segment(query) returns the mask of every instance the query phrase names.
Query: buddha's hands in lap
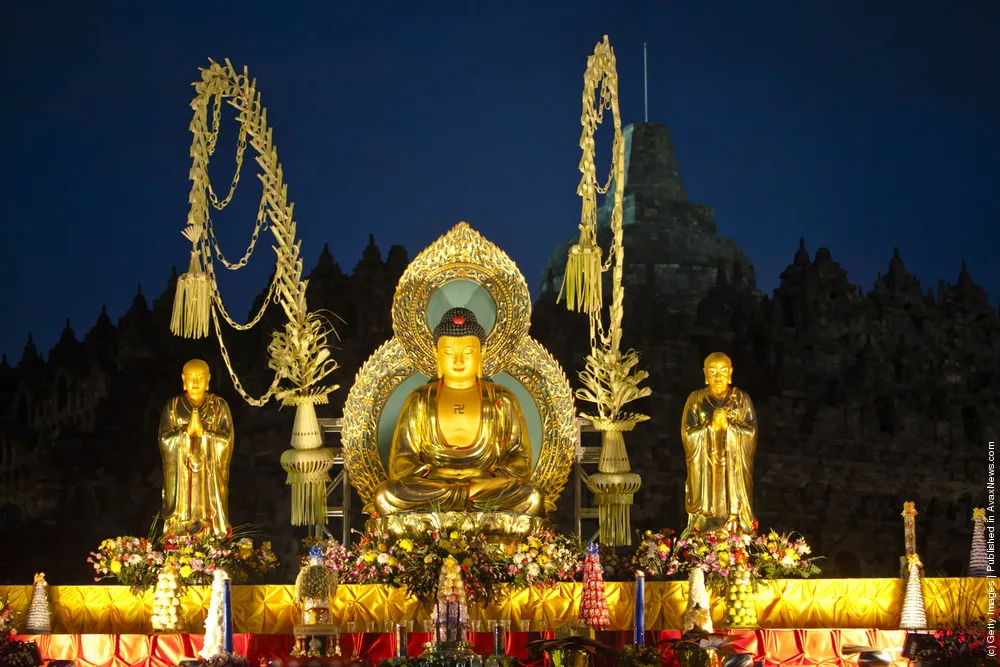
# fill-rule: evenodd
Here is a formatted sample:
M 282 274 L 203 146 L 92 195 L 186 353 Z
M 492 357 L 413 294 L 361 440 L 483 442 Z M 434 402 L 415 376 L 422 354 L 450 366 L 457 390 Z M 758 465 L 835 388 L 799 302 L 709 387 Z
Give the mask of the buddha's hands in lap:
M 516 481 L 511 478 L 507 477 L 481 477 L 470 480 L 470 485 L 469 494 L 471 498 L 476 498 L 483 495 L 487 495 L 493 492 L 509 488 Z
M 461 468 L 439 467 L 433 468 L 428 472 L 426 479 L 444 482 L 467 482 L 483 475 L 483 471 L 476 468 Z

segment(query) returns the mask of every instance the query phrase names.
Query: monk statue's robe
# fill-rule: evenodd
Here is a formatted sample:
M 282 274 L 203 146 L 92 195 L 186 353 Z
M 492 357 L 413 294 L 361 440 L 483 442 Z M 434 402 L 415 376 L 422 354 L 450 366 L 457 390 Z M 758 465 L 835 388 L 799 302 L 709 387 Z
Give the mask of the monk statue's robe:
M 752 510 L 753 484 L 753 463 L 757 440 L 757 423 L 755 411 L 749 396 L 735 386 L 730 386 L 722 398 L 716 398 L 708 388 L 695 391 L 689 396 L 684 409 L 682 423 L 682 436 L 686 457 L 688 474 L 685 485 L 685 502 L 689 520 L 685 533 L 695 530 L 704 532 L 723 529 L 729 523 L 742 532 L 755 533 L 755 518 Z M 721 430 L 712 427 L 713 413 L 720 408 L 725 410 L 729 428 Z
M 225 400 L 207 392 L 200 406 L 194 408 L 186 393 L 172 398 L 162 410 L 159 428 L 159 440 L 164 480 L 162 510 L 165 522 L 165 533 L 173 535 L 197 533 L 207 531 L 221 537 L 232 534 L 228 516 L 228 496 L 229 470 L 233 447 L 233 434 L 231 412 Z M 204 430 L 204 436 L 197 437 L 186 432 L 195 408 Z
M 387 480 L 376 489 L 374 503 L 377 513 L 382 516 L 409 511 L 508 511 L 537 516 L 544 516 L 544 498 L 531 483 L 531 449 L 525 421 L 516 397 L 505 387 L 486 381 L 480 381 L 482 402 L 478 435 L 468 447 L 452 447 L 446 442 L 438 423 L 438 382 L 420 386 L 408 396 L 400 412 L 393 438 Z

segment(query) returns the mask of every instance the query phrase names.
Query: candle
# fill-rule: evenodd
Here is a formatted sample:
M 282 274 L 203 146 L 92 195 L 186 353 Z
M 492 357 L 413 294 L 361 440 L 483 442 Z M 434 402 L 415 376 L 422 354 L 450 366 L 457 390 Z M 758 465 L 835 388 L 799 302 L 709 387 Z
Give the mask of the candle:
M 407 635 L 405 626 L 401 624 L 397 624 L 395 633 L 397 646 L 396 655 L 397 658 L 407 658 Z
M 493 630 L 494 647 L 493 652 L 494 655 L 505 655 L 505 648 L 503 638 L 503 630 L 499 620 Z
M 635 631 L 634 644 L 640 646 L 644 645 L 644 585 L 645 579 L 643 571 L 636 571 L 635 613 L 635 618 L 634 623 Z
M 223 653 L 230 654 L 234 653 L 232 615 L 231 580 L 227 578 L 223 583 Z

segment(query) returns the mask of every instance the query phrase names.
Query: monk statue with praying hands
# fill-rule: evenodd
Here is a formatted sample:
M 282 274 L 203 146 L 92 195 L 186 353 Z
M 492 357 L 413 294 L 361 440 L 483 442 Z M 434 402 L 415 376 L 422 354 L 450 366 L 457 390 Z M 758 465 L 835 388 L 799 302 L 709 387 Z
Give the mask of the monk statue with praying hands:
M 181 376 L 185 392 L 169 400 L 162 412 L 159 427 L 159 443 L 163 466 L 162 511 L 165 523 L 164 530 L 165 535 L 196 534 L 206 532 L 219 537 L 231 536 L 232 531 L 228 516 L 228 498 L 229 470 L 233 447 L 233 433 L 231 413 L 225 400 L 208 392 L 210 373 L 207 363 L 198 358 L 185 363 Z
M 756 414 L 749 396 L 737 387 L 731 385 L 733 366 L 729 356 L 715 351 L 704 360 L 705 387 L 690 394 L 684 407 L 681 429 L 687 464 L 687 478 L 685 484 L 685 502 L 688 519 L 685 535 L 693 531 L 706 532 L 725 530 L 732 532 L 755 534 L 756 523 L 752 508 L 753 484 L 753 465 L 758 433 Z

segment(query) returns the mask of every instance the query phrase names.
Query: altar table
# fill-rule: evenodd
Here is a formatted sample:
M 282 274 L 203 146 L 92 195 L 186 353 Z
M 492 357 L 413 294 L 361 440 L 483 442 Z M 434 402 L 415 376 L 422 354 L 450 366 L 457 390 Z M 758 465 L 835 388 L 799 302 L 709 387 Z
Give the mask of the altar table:
M 777 580 L 761 587 L 756 597 L 759 626 L 768 629 L 797 628 L 833 629 L 867 628 L 890 630 L 899 628 L 905 583 L 904 579 L 856 579 Z M 48 587 L 53 610 L 53 632 L 71 634 L 143 634 L 151 631 L 152 591 L 135 597 L 125 586 L 52 586 Z M 534 631 L 543 622 L 555 628 L 577 618 L 582 589 L 581 583 L 563 583 L 547 589 L 528 589 L 505 592 L 497 604 L 482 610 L 470 609 L 477 619 L 498 620 L 530 620 Z M 402 589 L 376 585 L 341 585 L 331 603 L 331 623 L 345 627 L 348 622 L 377 623 L 428 618 L 429 607 L 407 597 Z M 293 586 L 232 586 L 234 627 L 239 633 L 291 635 L 300 613 L 294 603 Z M 955 620 L 955 613 L 986 615 L 988 598 L 987 579 L 959 578 L 924 578 L 921 582 L 929 627 L 943 627 Z M 646 582 L 645 615 L 647 630 L 664 630 L 681 627 L 687 596 L 687 583 L 683 581 Z M 612 630 L 629 631 L 634 617 L 634 583 L 607 582 L 606 589 Z M 190 587 L 181 600 L 186 632 L 203 633 L 211 587 Z M 30 586 L 0 586 L 0 600 L 6 597 L 17 618 L 25 618 L 33 591 Z M 713 617 L 719 625 L 725 612 L 721 596 L 713 596 Z M 955 600 L 969 601 L 958 609 Z
M 857 665 L 857 657 L 849 658 L 843 654 L 843 647 L 852 644 L 888 649 L 900 667 L 907 664 L 899 656 L 906 632 L 856 629 L 788 629 L 784 630 L 742 630 L 729 632 L 737 638 L 733 644 L 742 653 L 751 653 L 768 667 L 830 666 Z M 80 635 L 20 635 L 19 640 L 36 642 L 45 659 L 73 659 L 81 667 L 174 667 L 180 660 L 196 657 L 203 644 L 203 635 L 84 634 Z M 291 635 L 241 634 L 233 636 L 235 651 L 248 657 L 251 667 L 259 666 L 261 658 L 284 657 L 290 653 L 294 641 Z M 357 642 L 361 659 L 375 665 L 380 658 L 391 657 L 395 652 L 394 635 L 369 633 L 345 634 L 341 635 L 342 656 L 349 662 Z M 507 652 L 530 666 L 543 664 L 537 657 L 531 662 L 524 647 L 527 642 L 542 637 L 539 633 L 512 632 L 507 635 Z M 597 632 L 597 640 L 619 649 L 633 640 L 631 632 Z M 415 632 L 409 637 L 408 650 L 410 655 L 419 655 L 430 635 Z M 492 633 L 476 633 L 473 638 L 477 652 L 484 655 L 492 650 Z M 651 644 L 664 639 L 680 637 L 679 630 L 647 632 L 646 643 Z M 665 654 L 664 665 L 676 664 L 668 650 Z

